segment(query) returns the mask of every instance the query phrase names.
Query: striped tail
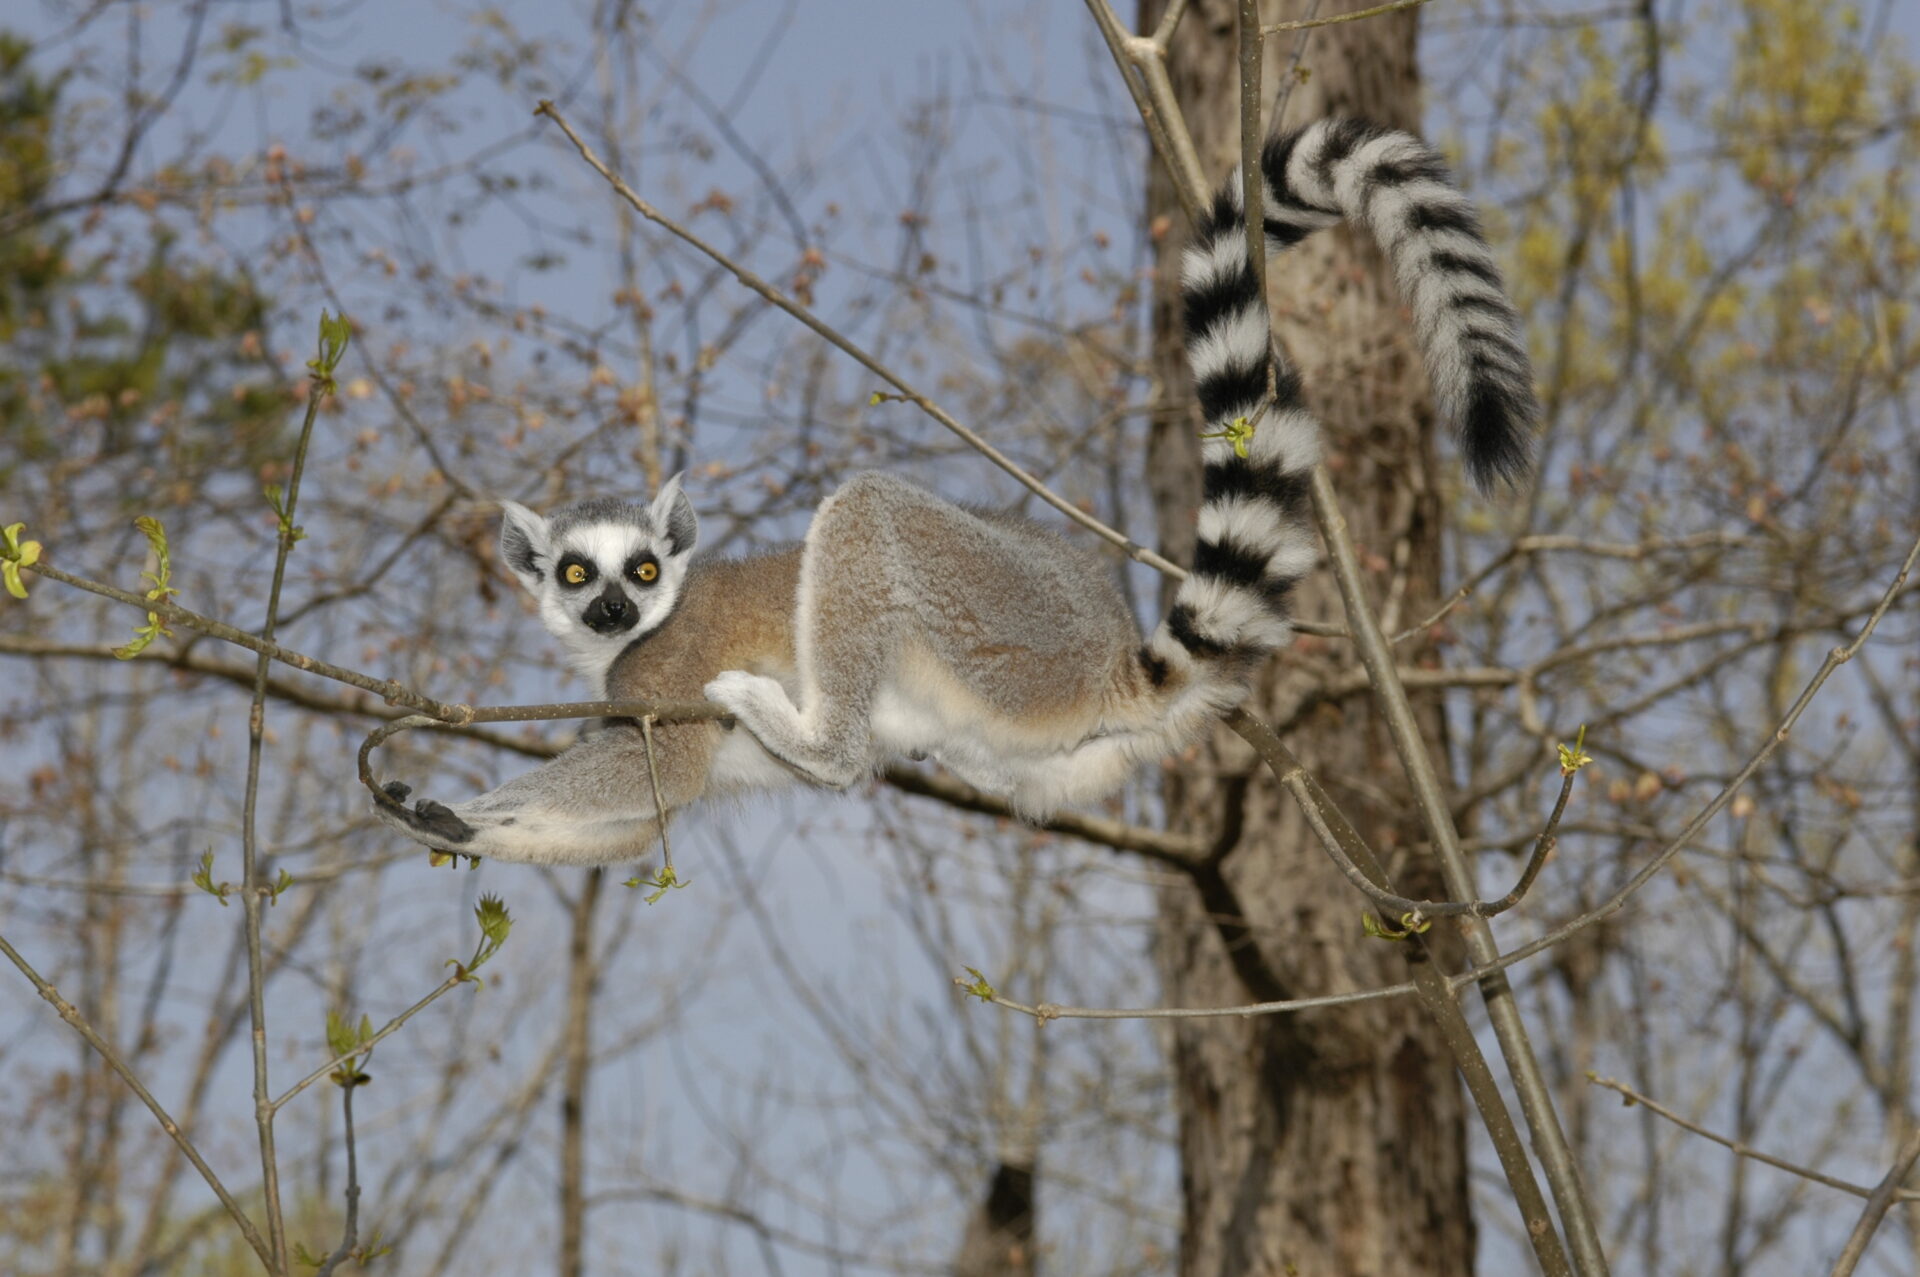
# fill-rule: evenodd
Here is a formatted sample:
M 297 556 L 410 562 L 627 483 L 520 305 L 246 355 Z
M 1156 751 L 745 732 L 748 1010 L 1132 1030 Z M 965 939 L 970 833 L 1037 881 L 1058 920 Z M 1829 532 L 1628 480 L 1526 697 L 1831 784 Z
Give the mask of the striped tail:
M 1443 416 L 1455 424 L 1466 469 L 1482 490 L 1524 477 L 1531 465 L 1531 436 L 1540 413 L 1518 319 L 1484 237 L 1475 208 L 1453 184 L 1444 161 L 1418 137 L 1360 120 L 1330 118 L 1269 141 L 1261 156 L 1265 188 L 1264 224 L 1269 254 L 1294 245 L 1313 231 L 1343 220 L 1366 226 L 1389 260 L 1402 296 L 1409 303 L 1435 398 Z
M 1223 185 L 1185 252 L 1182 271 L 1187 349 L 1208 431 L 1202 448 L 1204 486 L 1193 569 L 1142 656 L 1156 683 L 1170 671 L 1232 660 L 1235 665 L 1288 642 L 1290 591 L 1317 559 L 1307 477 L 1321 454 L 1321 426 L 1306 410 L 1296 372 L 1271 366 L 1270 315 L 1246 255 L 1243 202 L 1237 177 Z M 1538 407 L 1517 321 L 1470 204 L 1449 182 L 1442 161 L 1415 137 L 1354 120 L 1327 120 L 1271 141 L 1263 152 L 1265 240 L 1271 254 L 1344 219 L 1365 223 L 1382 245 L 1411 304 L 1435 397 L 1458 426 L 1465 466 L 1483 488 L 1525 474 Z M 1231 696 L 1234 681 L 1203 680 L 1212 700 Z

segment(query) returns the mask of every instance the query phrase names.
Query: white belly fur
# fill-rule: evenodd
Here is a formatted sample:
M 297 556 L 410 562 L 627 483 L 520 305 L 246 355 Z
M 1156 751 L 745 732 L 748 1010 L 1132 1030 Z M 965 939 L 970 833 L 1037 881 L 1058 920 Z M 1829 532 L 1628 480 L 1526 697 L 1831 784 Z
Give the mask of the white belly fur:
M 1008 798 L 1024 814 L 1043 815 L 1071 803 L 1106 795 L 1121 786 L 1137 762 L 1127 734 L 1090 737 L 1094 722 L 1014 723 L 996 713 L 929 660 L 911 661 L 881 686 L 873 708 L 872 739 L 877 761 L 904 756 L 928 756 L 974 787 Z
M 709 773 L 709 784 L 715 791 L 726 792 L 783 788 L 796 783 L 797 778 L 791 769 L 767 752 L 750 732 L 738 727 L 730 731 L 725 731 L 712 757 Z

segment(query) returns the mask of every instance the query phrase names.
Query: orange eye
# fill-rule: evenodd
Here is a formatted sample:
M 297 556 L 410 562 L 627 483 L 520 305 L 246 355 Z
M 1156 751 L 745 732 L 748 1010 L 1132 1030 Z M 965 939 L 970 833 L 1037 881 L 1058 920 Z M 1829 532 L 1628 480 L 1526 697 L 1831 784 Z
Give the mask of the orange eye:
M 586 582 L 588 574 L 586 569 L 582 564 L 576 563 L 568 566 L 564 569 L 564 580 L 569 584 L 578 586 Z
M 644 583 L 650 583 L 657 579 L 659 572 L 658 565 L 651 561 L 644 561 L 635 567 L 634 574 L 637 579 Z

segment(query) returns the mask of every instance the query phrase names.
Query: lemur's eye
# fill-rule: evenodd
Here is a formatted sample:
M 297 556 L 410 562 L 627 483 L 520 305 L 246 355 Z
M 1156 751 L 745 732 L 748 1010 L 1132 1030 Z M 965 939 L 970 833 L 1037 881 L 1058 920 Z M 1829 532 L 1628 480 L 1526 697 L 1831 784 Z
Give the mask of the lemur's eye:
M 634 576 L 643 583 L 652 583 L 657 577 L 659 572 L 658 565 L 652 561 L 643 561 L 633 569 Z
M 581 564 L 575 563 L 567 566 L 563 572 L 564 580 L 571 585 L 580 585 L 586 582 L 588 576 L 587 569 Z

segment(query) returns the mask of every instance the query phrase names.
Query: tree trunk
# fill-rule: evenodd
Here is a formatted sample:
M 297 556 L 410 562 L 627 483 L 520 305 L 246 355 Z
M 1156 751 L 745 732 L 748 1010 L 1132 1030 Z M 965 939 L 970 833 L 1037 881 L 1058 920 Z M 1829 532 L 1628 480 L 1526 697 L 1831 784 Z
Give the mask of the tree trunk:
M 1476 1239 L 1469 1205 L 1464 1098 L 1441 1037 L 1411 998 L 1301 1015 L 1173 1021 L 1183 1179 L 1182 1277 L 1469 1275 Z M 1308 400 L 1328 428 L 1330 465 L 1363 560 L 1378 565 L 1376 606 L 1397 570 L 1406 573 L 1398 625 L 1433 607 L 1441 560 L 1435 491 L 1434 421 L 1409 319 L 1372 242 L 1341 229 L 1316 236 L 1272 265 L 1277 335 L 1303 375 Z M 1226 780 L 1255 766 L 1249 750 L 1223 732 L 1206 757 L 1169 772 L 1169 812 L 1176 827 L 1219 828 L 1240 802 L 1245 831 L 1215 878 L 1164 892 L 1159 953 L 1170 1005 L 1211 1007 L 1270 997 L 1323 994 L 1397 982 L 1407 975 L 1401 946 L 1362 936 L 1363 902 L 1324 857 L 1296 808 L 1265 775 L 1245 787 Z M 1385 729 L 1364 697 L 1315 708 L 1288 741 L 1385 859 L 1404 895 L 1435 893 L 1439 878 L 1417 849 L 1423 838 Z M 1160 242 L 1155 303 L 1156 376 L 1178 411 L 1158 414 L 1148 452 L 1162 543 L 1176 559 L 1190 557 L 1198 489 L 1198 429 L 1178 318 L 1178 260 L 1188 227 L 1157 159 L 1149 183 L 1149 216 L 1171 221 Z M 1414 14 L 1405 13 L 1314 30 L 1304 65 L 1312 74 L 1289 94 L 1287 127 L 1336 113 L 1419 130 Z M 1171 44 L 1169 72 L 1208 173 L 1224 178 L 1238 160 L 1236 5 L 1230 0 L 1194 0 Z M 1353 662 L 1346 644 L 1304 641 L 1282 655 L 1251 709 L 1283 718 L 1318 679 Z M 1294 595 L 1303 618 L 1343 619 L 1332 582 L 1310 577 Z M 1267 94 L 1276 98 L 1296 35 L 1269 42 Z M 1435 749 L 1445 745 L 1437 703 L 1417 701 Z M 1306 17 L 1304 4 L 1286 0 L 1267 20 Z M 1151 30 L 1163 2 L 1143 0 L 1141 30 Z
M 1034 1173 L 1032 1167 L 1004 1160 L 996 1167 L 985 1198 L 969 1216 L 953 1270 L 954 1277 L 1032 1277 L 1035 1272 L 1035 1218 Z
M 569 953 L 565 1056 L 561 1102 L 560 1205 L 558 1277 L 581 1277 L 585 1271 L 586 1207 L 585 1172 L 585 1116 L 591 1072 L 591 1020 L 598 979 L 594 950 L 594 924 L 606 874 L 604 867 L 593 868 L 583 878 L 579 896 L 573 901 Z

